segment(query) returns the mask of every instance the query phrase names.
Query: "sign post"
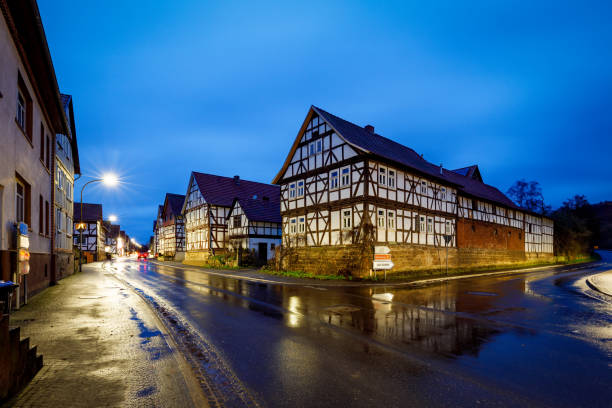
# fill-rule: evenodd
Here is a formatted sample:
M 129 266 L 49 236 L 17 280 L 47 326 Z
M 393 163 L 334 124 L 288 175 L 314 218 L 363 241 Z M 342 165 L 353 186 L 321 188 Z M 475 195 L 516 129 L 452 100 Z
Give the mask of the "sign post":
M 393 268 L 394 264 L 391 259 L 391 251 L 389 247 L 385 246 L 375 246 L 374 254 L 373 267 L 373 271 L 380 270 L 384 270 L 384 278 L 386 281 L 386 271 Z

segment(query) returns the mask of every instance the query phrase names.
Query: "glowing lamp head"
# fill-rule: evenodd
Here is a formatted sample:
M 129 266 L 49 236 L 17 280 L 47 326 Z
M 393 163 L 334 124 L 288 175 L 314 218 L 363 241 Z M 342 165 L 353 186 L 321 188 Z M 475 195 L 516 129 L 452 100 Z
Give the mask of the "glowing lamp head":
M 110 187 L 112 187 L 118 184 L 119 183 L 119 179 L 118 178 L 115 174 L 111 173 L 106 173 L 102 178 L 102 182 L 106 185 Z
M 108 218 L 110 222 L 116 222 L 118 219 L 116 215 L 110 215 Z

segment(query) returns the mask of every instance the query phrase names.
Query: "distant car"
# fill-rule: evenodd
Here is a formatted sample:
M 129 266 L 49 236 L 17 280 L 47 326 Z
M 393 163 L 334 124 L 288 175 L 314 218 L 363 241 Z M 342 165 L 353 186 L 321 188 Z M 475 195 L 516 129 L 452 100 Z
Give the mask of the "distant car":
M 147 259 L 149 254 L 147 253 L 149 252 L 138 252 L 137 254 L 137 258 L 138 260 L 143 259 Z

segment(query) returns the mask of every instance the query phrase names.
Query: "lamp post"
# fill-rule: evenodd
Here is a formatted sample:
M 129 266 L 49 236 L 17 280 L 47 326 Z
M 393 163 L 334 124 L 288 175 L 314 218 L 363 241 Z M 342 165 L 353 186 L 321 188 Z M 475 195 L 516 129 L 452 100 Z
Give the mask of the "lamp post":
M 113 174 L 105 174 L 102 178 L 90 180 L 82 186 L 80 194 L 80 222 L 77 229 L 79 229 L 80 233 L 79 242 L 79 272 L 83 271 L 82 270 L 82 263 L 83 241 L 83 230 L 85 229 L 85 225 L 83 222 L 83 192 L 86 186 L 92 183 L 98 182 L 102 182 L 108 186 L 111 187 L 115 185 L 119 182 L 118 178 Z

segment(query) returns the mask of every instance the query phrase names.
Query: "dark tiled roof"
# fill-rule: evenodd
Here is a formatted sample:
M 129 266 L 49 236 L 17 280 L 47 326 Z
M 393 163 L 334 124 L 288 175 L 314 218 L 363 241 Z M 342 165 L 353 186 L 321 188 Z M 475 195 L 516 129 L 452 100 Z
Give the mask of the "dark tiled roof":
M 102 220 L 102 205 L 100 204 L 83 203 L 83 218 L 82 220 L 86 222 Z M 74 202 L 74 218 L 75 222 L 79 222 L 81 219 L 81 203 L 77 202 Z
M 182 207 L 184 203 L 185 199 L 185 195 L 167 193 L 166 196 L 166 201 L 172 213 L 175 217 L 180 215 L 182 210 Z
M 236 199 L 243 210 L 247 218 L 251 221 L 271 222 L 276 223 L 281 223 L 282 221 L 280 213 L 280 189 L 279 192 L 275 197 L 271 197 L 267 200 L 262 198 L 256 199 Z
M 235 198 L 244 199 L 254 198 L 253 196 L 260 198 L 264 196 L 271 197 L 280 195 L 280 186 L 239 179 L 208 174 L 203 173 L 193 172 L 193 176 L 204 199 L 209 204 L 227 207 L 231 207 Z
M 114 238 L 118 237 L 120 232 L 120 225 L 112 225 L 111 223 L 109 230 L 110 230 L 109 235 Z
M 313 105 L 313 110 L 321 116 L 348 142 L 365 151 L 409 167 L 434 178 L 453 185 L 461 192 L 490 201 L 496 202 L 512 208 L 518 208 L 515 204 L 496 188 L 469 177 L 469 169 L 476 166 L 467 167 L 467 175 L 460 174 L 461 168 L 458 172 L 445 169 L 428 162 L 413 150 L 396 142 L 374 133 L 370 132 L 364 128 L 331 114 Z

